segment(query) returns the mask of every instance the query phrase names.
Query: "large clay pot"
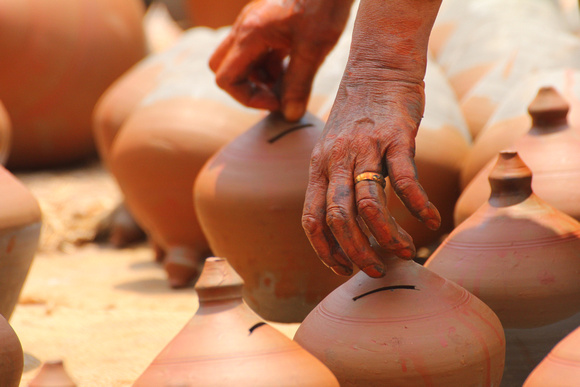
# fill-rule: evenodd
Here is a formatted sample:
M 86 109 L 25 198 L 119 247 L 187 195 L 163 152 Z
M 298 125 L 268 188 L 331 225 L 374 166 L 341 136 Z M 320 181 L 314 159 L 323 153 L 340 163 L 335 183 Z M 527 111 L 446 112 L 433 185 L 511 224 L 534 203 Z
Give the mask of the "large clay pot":
M 491 160 L 495 158 L 500 151 L 509 147 L 529 130 L 532 120 L 528 112 L 528 107 L 535 97 L 540 88 L 549 85 L 557 89 L 570 105 L 570 110 L 568 117 L 571 126 L 580 127 L 580 81 L 580 72 L 573 69 L 559 69 L 553 70 L 536 72 L 527 77 L 504 98 L 474 142 L 473 146 L 464 161 L 461 171 L 461 187 L 465 188 L 477 173 Z
M 124 194 L 128 208 L 152 239 L 168 253 L 164 261 L 171 287 L 184 287 L 199 274 L 198 267 L 209 253 L 208 245 L 198 223 L 191 195 L 192 187 L 198 172 L 204 164 L 216 151 L 258 120 L 257 115 L 230 108 L 216 101 L 182 97 L 160 101 L 140 109 L 132 114 L 118 135 L 110 154 L 110 168 Z
M 19 386 L 20 380 L 22 375 L 24 363 L 24 356 L 20 342 L 16 334 L 5 318 L 0 314 L 0 385 L 4 387 L 15 387 Z
M 441 227 L 436 231 L 432 231 L 414 217 L 402 203 L 390 187 L 387 192 L 389 210 L 401 227 L 411 235 L 417 247 L 427 246 L 439 241 L 442 236 L 453 229 L 453 213 L 456 201 L 460 194 L 459 178 L 462 162 L 467 155 L 470 148 L 471 138 L 454 94 L 438 65 L 432 61 L 428 63 L 425 79 L 426 95 L 425 111 L 416 138 L 416 145 L 415 162 L 419 179 L 430 200 L 440 212 L 442 221 Z
M 38 244 L 41 228 L 41 212 L 37 201 L 26 187 L 4 168 L 0 165 L 0 225 L 0 249 L 3 253 L 0 257 L 0 315 L 9 319 L 15 307 Z
M 547 356 L 533 371 L 526 380 L 523 387 L 544 387 L 549 386 L 572 387 L 576 387 L 580 379 L 580 326 L 567 336 L 559 343 L 555 347 Z
M 10 114 L 13 125 L 13 144 L 8 166 L 13 167 L 46 167 L 69 163 L 92 156 L 94 152 L 94 143 L 91 128 L 91 113 L 98 98 L 113 81 L 145 54 L 145 44 L 141 21 L 144 13 L 143 4 L 137 0 L 57 0 L 48 2 L 41 0 L 9 0 L 0 2 L 0 50 L 6 60 L 0 61 L 0 97 Z
M 485 304 L 464 289 L 414 262 L 395 258 L 386 258 L 387 274 L 382 279 L 374 279 L 361 272 L 333 292 L 312 311 L 300 326 L 295 336 L 295 340 L 329 367 L 343 387 L 350 386 L 498 386 L 502 377 L 504 362 L 505 341 L 502 327 L 497 317 Z
M 242 9 L 250 0 L 221 0 L 217 1 L 197 0 L 185 0 L 185 9 L 189 22 L 194 26 L 206 26 L 212 28 L 216 28 L 233 24 L 237 16 Z
M 462 109 L 473 137 L 476 137 L 505 95 L 525 77 L 532 72 L 541 69 L 559 68 L 563 66 L 579 67 L 580 60 L 576 54 L 580 49 L 580 41 L 568 29 L 556 4 L 551 0 L 529 1 L 525 0 L 467 0 L 465 5 L 457 7 L 461 16 L 461 20 L 443 47 L 438 51 L 437 60 L 444 69 L 458 95 Z
M 48 361 L 44 363 L 35 377 L 28 384 L 29 387 L 76 387 L 75 383 L 68 374 L 65 368 L 62 360 L 56 360 L 54 361 Z
M 307 114 L 298 122 L 288 123 L 278 114 L 273 113 L 226 146 L 209 161 L 200 172 L 195 184 L 194 197 L 199 220 L 214 254 L 226 257 L 245 280 L 245 300 L 259 315 L 268 320 L 284 322 L 299 322 L 331 291 L 345 281 L 323 265 L 312 248 L 301 225 L 301 217 L 308 178 L 308 172 L 311 152 L 323 129 L 323 123 L 311 114 Z
M 515 151 L 501 153 L 495 166 L 489 176 L 491 195 L 488 202 L 483 205 L 470 217 L 456 228 L 426 262 L 426 267 L 438 274 L 463 286 L 493 309 L 505 328 L 528 328 L 551 324 L 580 312 L 580 282 L 575 281 L 580 270 L 580 223 L 549 205 L 531 191 L 532 173 Z
M 338 383 L 330 371 L 315 358 L 281 333 L 263 322 L 242 300 L 243 281 L 224 258 L 207 258 L 203 272 L 195 286 L 199 297 L 199 309 L 195 315 L 169 344 L 160 353 L 134 384 L 135 387 L 179 386 L 246 387 L 294 386 L 327 387 L 338 387 Z
M 552 206 L 580 221 L 580 192 L 578 185 L 580 170 L 580 130 L 569 126 L 567 122 L 568 104 L 554 88 L 541 88 L 535 100 L 530 105 L 529 110 L 533 124 L 528 133 L 515 142 L 512 148 L 518 152 L 520 156 L 533 172 L 534 178 L 532 185 L 535 193 Z M 479 172 L 462 193 L 457 203 L 455 213 L 455 221 L 458 225 L 476 211 L 489 197 L 490 190 L 487 178 L 496 160 L 492 160 Z

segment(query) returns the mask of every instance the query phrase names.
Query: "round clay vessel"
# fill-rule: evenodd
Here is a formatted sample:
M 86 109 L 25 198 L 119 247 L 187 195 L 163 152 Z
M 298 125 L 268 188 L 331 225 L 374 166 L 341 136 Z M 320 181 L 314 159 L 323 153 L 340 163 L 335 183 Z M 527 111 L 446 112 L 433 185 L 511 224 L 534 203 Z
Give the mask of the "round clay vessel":
M 415 160 L 419 180 L 430 200 L 440 212 L 442 221 L 441 227 L 435 231 L 429 229 L 408 211 L 390 187 L 387 191 L 388 205 L 391 215 L 396 219 L 397 223 L 411 235 L 417 248 L 430 245 L 440 241 L 441 237 L 453 229 L 453 213 L 456 201 L 460 195 L 459 178 L 462 162 L 469 152 L 471 140 L 470 135 L 458 105 L 457 99 L 438 65 L 432 61 L 428 63 L 425 79 L 425 111 L 415 141 L 416 145 Z
M 488 202 L 482 206 L 470 217 L 456 228 L 430 257 L 425 266 L 436 273 L 461 285 L 483 301 L 497 314 L 504 328 L 528 328 L 542 326 L 557 322 L 580 312 L 580 282 L 576 280 L 580 269 L 580 223 L 549 205 L 532 192 L 532 173 L 516 152 L 501 152 L 496 164 L 489 177 L 492 192 Z
M 263 322 L 244 302 L 242 298 L 243 281 L 225 259 L 212 257 L 207 259 L 202 273 L 195 287 L 199 297 L 199 309 L 195 315 L 178 334 L 161 352 L 135 383 L 134 386 L 197 386 L 228 387 L 232 386 L 249 387 L 291 386 L 338 387 L 338 382 L 329 370 L 313 356 L 275 329 Z
M 4 387 L 15 387 L 19 386 L 20 380 L 22 375 L 24 364 L 24 357 L 21 345 L 17 335 L 4 317 L 0 314 L 0 385 Z
M 571 387 L 576 387 L 580 379 L 580 326 L 567 336 L 559 343 L 555 347 L 547 356 L 533 371 L 526 380 L 523 387 L 544 387 L 548 386 Z
M 62 360 L 56 360 L 52 361 L 48 361 L 44 363 L 35 377 L 28 384 L 29 387 L 76 387 L 75 383 L 67 373 Z
M 8 113 L 0 100 L 0 165 L 4 165 L 8 157 L 11 143 L 11 131 L 12 131 L 10 119 Z
M 580 106 L 578 102 L 580 98 L 580 71 L 568 68 L 553 70 L 539 71 L 529 75 L 508 94 L 504 98 L 479 134 L 467 156 L 462 164 L 461 173 L 461 186 L 463 190 L 473 178 L 490 160 L 494 159 L 501 150 L 506 149 L 528 132 L 532 124 L 532 120 L 528 112 L 528 107 L 537 94 L 539 89 L 547 84 L 555 88 L 570 105 L 570 110 L 568 117 L 570 125 L 574 127 L 580 127 Z
M 145 44 L 142 23 L 144 12 L 143 4 L 138 0 L 57 0 L 48 2 L 41 0 L 7 0 L 0 3 L 0 50 L 7 59 L 0 63 L 0 97 L 10 114 L 13 126 L 13 143 L 8 165 L 12 168 L 29 168 L 46 167 L 66 164 L 93 156 L 95 149 L 91 127 L 91 115 L 95 104 L 100 96 L 115 79 L 145 55 Z
M 504 366 L 505 342 L 502 326 L 492 310 L 463 288 L 443 278 L 414 262 L 395 258 L 385 258 L 388 273 L 382 278 L 374 280 L 361 271 L 325 298 L 308 316 L 300 326 L 295 336 L 297 342 L 328 366 L 343 387 L 352 386 L 499 386 Z
M 580 220 L 580 190 L 577 185 L 580 180 L 580 129 L 569 126 L 566 118 L 569 108 L 567 103 L 554 88 L 542 88 L 529 107 L 529 112 L 532 118 L 532 128 L 512 146 L 531 170 L 534 175 L 532 186 L 535 193 L 549 204 L 576 219 Z M 455 211 L 455 224 L 458 225 L 476 211 L 489 197 L 490 189 L 487 177 L 497 160 L 493 159 L 473 179 L 462 193 L 457 203 Z
M 226 257 L 245 280 L 245 300 L 263 319 L 281 322 L 299 322 L 331 291 L 345 281 L 323 265 L 312 248 L 302 228 L 301 218 L 308 177 L 308 172 L 311 152 L 323 129 L 323 123 L 308 112 L 299 122 L 287 123 L 280 114 L 272 113 L 219 151 L 201 170 L 195 184 L 194 192 L 195 204 L 200 223 L 214 254 Z
M 258 120 L 257 115 L 231 108 L 216 101 L 182 97 L 159 101 L 138 110 L 131 115 L 116 138 L 109 160 L 111 170 L 124 194 L 127 206 L 138 222 L 158 245 L 167 252 L 165 264 L 171 287 L 183 287 L 199 274 L 198 267 L 209 253 L 208 245 L 199 225 L 192 199 L 191 192 L 197 174 L 207 160 L 220 148 Z
M 41 228 L 41 212 L 37 201 L 27 188 L 8 171 L 0 165 L 0 189 L 2 200 L 0 200 L 0 249 L 3 253 L 0 257 L 0 315 L 9 319 L 15 307 L 38 244 Z
M 185 0 L 185 9 L 188 20 L 194 26 L 204 26 L 212 28 L 216 28 L 233 24 L 237 16 L 242 9 L 250 0 L 223 0 L 218 2 L 214 2 L 201 0 Z

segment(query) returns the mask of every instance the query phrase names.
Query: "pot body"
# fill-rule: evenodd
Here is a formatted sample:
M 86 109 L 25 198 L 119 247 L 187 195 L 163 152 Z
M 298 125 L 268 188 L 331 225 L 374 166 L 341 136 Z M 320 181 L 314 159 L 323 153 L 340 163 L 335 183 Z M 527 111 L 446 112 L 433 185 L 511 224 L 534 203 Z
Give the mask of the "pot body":
M 382 279 L 373 279 L 360 272 L 332 293 L 319 304 L 304 321 L 296 333 L 295 340 L 329 367 L 343 386 L 499 386 L 504 366 L 505 342 L 502 326 L 496 316 L 486 305 L 464 289 L 413 262 L 392 258 L 387 261 L 387 274 Z
M 16 334 L 5 318 L 0 314 L 0 385 L 8 387 L 18 387 L 22 376 L 24 362 L 24 356 L 20 342 Z
M 272 114 L 238 137 L 219 152 L 204 166 L 195 184 L 194 197 L 199 220 L 214 254 L 226 257 L 245 280 L 245 300 L 259 315 L 268 320 L 284 322 L 299 322 L 331 291 L 345 280 L 325 267 L 312 248 L 302 228 L 301 218 L 308 178 L 308 171 L 311 152 L 322 131 L 323 123 L 309 113 L 298 122 L 288 123 L 276 114 Z
M 200 302 L 198 311 L 179 333 L 160 353 L 133 385 L 137 387 L 178 386 L 204 386 L 227 387 L 231 386 L 256 387 L 285 386 L 338 387 L 336 379 L 328 369 L 314 357 L 278 331 L 262 321 L 242 300 L 242 280 L 224 258 L 207 258 L 204 269 L 196 286 Z
M 9 319 L 14 309 L 38 245 L 41 228 L 41 214 L 39 204 L 28 189 L 9 172 L 0 165 L 0 195 L 2 199 L 0 203 L 0 248 L 4 252 L 0 258 L 0 314 Z
M 102 93 L 115 79 L 145 55 L 145 44 L 141 21 L 144 13 L 143 5 L 137 0 L 119 1 L 114 0 L 92 1 L 57 0 L 52 2 L 11 0 L 2 2 L 0 6 L 0 49 L 8 59 L 0 64 L 0 82 L 3 86 L 0 96 L 11 116 L 13 127 L 13 145 L 8 165 L 12 168 L 32 168 L 56 166 L 84 159 L 94 154 L 94 143 L 91 128 L 91 115 L 95 104 Z
M 204 164 L 216 151 L 254 123 L 258 119 L 256 115 L 233 109 L 215 101 L 183 97 L 159 101 L 134 112 L 125 124 L 116 139 L 109 158 L 111 171 L 117 180 L 125 198 L 127 206 L 138 222 L 161 248 L 167 251 L 168 257 L 175 254 L 191 258 L 193 267 L 191 273 L 183 276 L 169 273 L 172 286 L 185 286 L 197 273 L 196 267 L 208 253 L 208 245 L 197 221 L 196 213 L 192 200 L 191 192 L 196 176 Z

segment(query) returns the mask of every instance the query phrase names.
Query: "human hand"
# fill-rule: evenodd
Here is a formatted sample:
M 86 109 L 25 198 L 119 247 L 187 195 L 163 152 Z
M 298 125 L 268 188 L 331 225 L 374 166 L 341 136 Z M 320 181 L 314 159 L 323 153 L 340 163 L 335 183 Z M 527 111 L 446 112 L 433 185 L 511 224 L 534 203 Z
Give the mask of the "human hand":
M 217 84 L 240 102 L 246 106 L 274 111 L 281 110 L 288 121 L 295 121 L 301 118 L 305 111 L 315 74 L 326 56 L 336 43 L 347 21 L 352 0 L 255 0 L 244 8 L 234 24 L 230 33 L 213 54 L 210 60 L 210 68 L 215 72 Z M 289 60 L 285 65 L 287 56 Z
M 424 108 L 424 78 L 426 62 L 426 47 L 429 33 L 439 5 L 438 0 L 394 0 L 388 3 L 371 0 L 362 1 L 348 64 L 336 99 L 322 137 L 312 153 L 309 184 L 306 195 L 302 223 L 313 247 L 323 262 L 339 275 L 351 275 L 354 263 L 372 278 L 385 275 L 385 266 L 364 232 L 367 228 L 380 247 L 404 259 L 411 259 L 416 254 L 412 239 L 396 222 L 389 212 L 383 187 L 375 181 L 362 181 L 355 184 L 355 177 L 364 172 L 376 172 L 388 177 L 394 190 L 410 212 L 432 229 L 437 229 L 441 222 L 439 213 L 418 182 L 414 160 L 415 138 Z M 374 33 L 378 26 L 384 26 L 384 33 Z

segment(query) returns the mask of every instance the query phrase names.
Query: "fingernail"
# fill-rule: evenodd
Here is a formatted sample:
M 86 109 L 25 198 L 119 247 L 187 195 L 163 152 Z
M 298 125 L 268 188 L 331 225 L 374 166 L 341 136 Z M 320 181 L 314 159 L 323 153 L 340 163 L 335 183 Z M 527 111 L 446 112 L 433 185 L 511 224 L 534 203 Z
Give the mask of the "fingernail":
M 428 228 L 435 230 L 439 228 L 441 224 L 441 218 L 439 212 L 435 206 L 430 202 L 428 204 L 428 208 L 422 211 L 419 215 L 423 218 L 426 218 L 425 223 Z
M 379 278 L 384 276 L 385 274 L 385 270 L 384 266 L 380 265 L 372 265 L 364 268 L 363 271 L 369 276 L 375 278 Z
M 290 101 L 285 104 L 284 109 L 284 115 L 287 121 L 296 121 L 300 119 L 304 114 L 305 113 L 305 109 L 304 104 L 294 101 Z
M 353 272 L 352 268 L 344 267 L 345 266 L 336 265 L 338 266 L 333 266 L 329 268 L 336 274 L 342 276 L 350 276 Z

